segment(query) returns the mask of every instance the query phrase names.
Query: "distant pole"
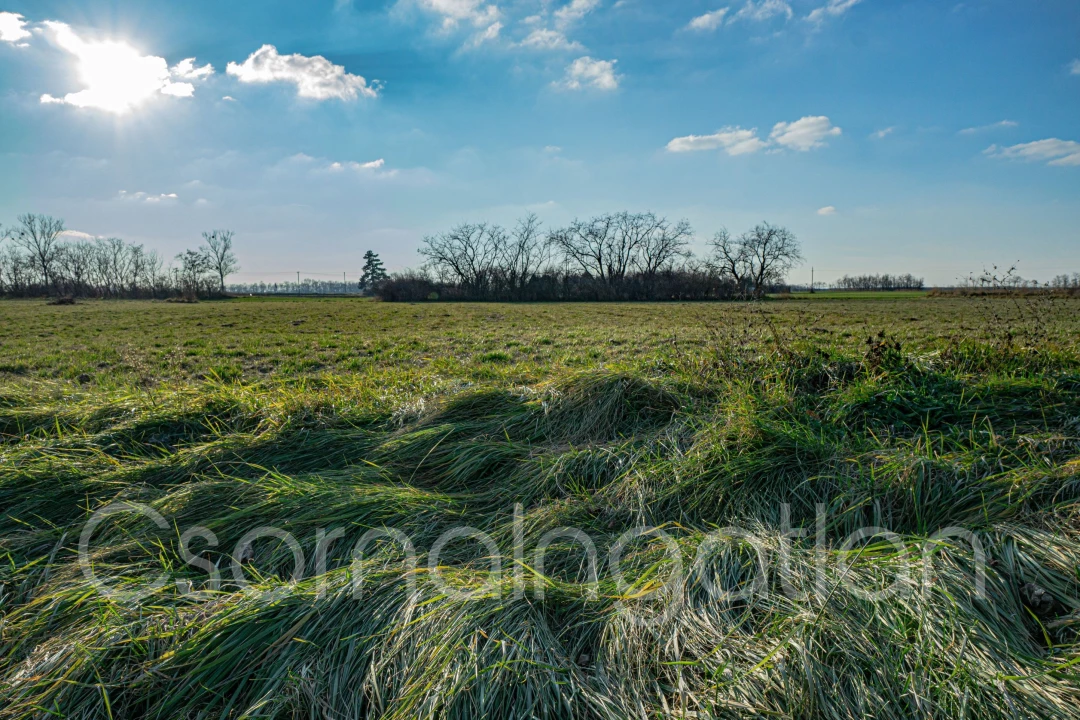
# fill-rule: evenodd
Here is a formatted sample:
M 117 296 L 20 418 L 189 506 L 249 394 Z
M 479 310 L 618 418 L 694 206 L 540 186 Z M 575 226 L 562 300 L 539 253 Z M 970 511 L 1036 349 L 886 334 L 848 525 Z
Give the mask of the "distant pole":
M 343 293 L 347 294 L 348 290 L 347 282 L 346 278 L 346 274 L 347 273 L 343 272 Z
M 814 280 L 814 268 L 812 265 L 812 276 L 810 289 L 810 293 L 813 294 L 815 285 Z
M 297 284 L 299 287 L 300 283 L 300 271 L 297 271 Z

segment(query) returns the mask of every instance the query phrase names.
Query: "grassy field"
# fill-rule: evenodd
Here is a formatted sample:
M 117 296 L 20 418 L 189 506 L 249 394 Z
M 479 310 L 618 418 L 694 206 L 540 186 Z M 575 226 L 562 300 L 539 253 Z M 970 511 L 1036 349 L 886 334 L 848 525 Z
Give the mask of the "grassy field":
M 1064 300 L 1048 310 L 965 299 L 906 298 L 902 302 L 892 295 L 879 301 L 835 300 L 822 307 L 814 300 L 793 299 L 756 308 L 742 304 L 582 304 L 558 305 L 442 304 L 392 305 L 357 299 L 250 299 L 192 305 L 138 302 L 89 302 L 74 306 L 49 306 L 42 302 L 14 301 L 0 303 L 0 378 L 81 380 L 97 387 L 147 386 L 216 376 L 222 380 L 296 379 L 320 374 L 413 376 L 422 382 L 440 377 L 472 381 L 525 382 L 549 379 L 571 371 L 617 364 L 643 371 L 677 347 L 693 348 L 714 342 L 719 331 L 748 346 L 773 336 L 771 326 L 795 342 L 806 342 L 829 351 L 864 352 L 866 337 L 885 330 L 911 350 L 931 350 L 952 340 L 995 339 L 1007 327 L 1050 332 L 1055 343 L 1069 345 L 1080 323 L 1069 321 L 1079 304 Z M 1046 328 L 1036 328 L 1031 314 L 1047 314 Z
M 393 305 L 350 299 L 258 299 L 200 303 L 96 302 L 54 307 L 38 301 L 0 303 L 0 717 L 613 718 L 639 717 L 978 718 L 1080 717 L 1080 299 L 793 298 L 757 304 Z
M 928 291 L 920 290 L 872 291 L 826 290 L 812 293 L 807 291 L 791 293 L 790 298 L 804 300 L 834 300 L 838 299 L 855 300 L 908 300 L 918 298 L 924 298 L 928 296 Z

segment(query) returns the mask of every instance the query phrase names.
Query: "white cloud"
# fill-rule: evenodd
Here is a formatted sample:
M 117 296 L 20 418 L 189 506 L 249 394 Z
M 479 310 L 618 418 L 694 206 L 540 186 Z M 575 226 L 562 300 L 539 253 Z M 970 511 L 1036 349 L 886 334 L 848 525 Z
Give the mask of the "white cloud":
M 544 21 L 544 16 L 534 15 L 524 19 L 521 24 L 535 27 L 517 46 L 535 50 L 558 51 L 574 51 L 579 52 L 585 49 L 581 43 L 568 39 L 566 31 L 594 10 L 599 4 L 600 0 L 573 0 L 554 12 L 553 27 L 547 27 Z
M 222 97 L 222 100 L 228 102 L 236 102 L 236 99 L 231 96 L 227 95 Z
M 782 15 L 787 19 L 791 19 L 794 14 L 790 5 L 784 0 L 761 0 L 755 4 L 754 0 L 747 0 L 746 4 L 733 16 L 729 22 L 735 22 L 739 20 L 764 21 Z
M 319 100 L 354 100 L 358 97 L 377 97 L 379 87 L 371 85 L 361 76 L 347 73 L 344 67 L 333 64 L 322 56 L 307 57 L 299 54 L 280 55 L 274 45 L 264 45 L 241 64 L 230 62 L 227 67 L 227 73 L 237 78 L 240 82 L 264 84 L 280 82 L 296 85 L 298 97 Z
M 1051 166 L 1073 167 L 1080 166 L 1080 151 L 1072 154 L 1052 161 L 1048 163 Z
M 366 162 L 346 161 L 334 161 L 323 158 L 314 158 L 301 153 L 288 158 L 282 163 L 283 168 L 288 165 L 305 167 L 310 174 L 317 176 L 339 176 L 345 178 L 352 177 L 381 180 L 406 179 L 425 181 L 428 176 L 426 171 L 407 170 L 401 173 L 398 169 L 387 169 L 385 159 L 381 158 Z
M 537 213 L 554 210 L 560 207 L 559 203 L 553 200 L 548 200 L 548 201 L 529 204 L 525 206 L 525 209 L 531 212 L 537 212 Z
M 86 88 L 59 98 L 45 93 L 41 98 L 42 104 L 67 104 L 84 108 L 95 108 L 117 113 L 125 112 L 156 95 L 165 95 L 177 97 L 192 97 L 195 87 L 189 82 L 173 82 L 174 75 L 163 58 L 143 55 L 127 44 L 118 42 L 87 42 L 77 35 L 70 26 L 59 22 L 44 22 L 44 26 L 49 30 L 51 40 L 59 47 L 77 58 L 79 79 Z M 205 72 L 203 67 L 196 72 Z
M 775 125 L 770 137 L 771 142 L 787 148 L 805 152 L 825 145 L 827 138 L 841 135 L 841 129 L 832 125 L 828 117 L 824 116 L 808 116 L 791 123 L 780 122 Z
M 331 182 L 335 185 L 351 182 L 382 182 L 419 187 L 431 185 L 438 177 L 426 167 L 415 167 L 405 168 L 387 167 L 387 161 L 381 158 L 364 162 L 334 160 L 330 158 L 314 158 L 307 154 L 299 152 L 275 163 L 271 168 L 270 174 L 281 177 L 303 178 L 304 182 Z
M 345 170 L 360 171 L 372 171 L 381 169 L 385 164 L 385 160 L 381 158 L 376 160 L 364 163 L 352 162 L 340 163 L 342 162 L 332 162 L 327 169 L 332 172 L 340 172 Z
M 152 195 L 145 192 L 138 192 L 130 193 L 122 189 L 118 195 L 119 199 L 129 201 L 133 201 L 151 204 L 158 204 L 177 200 L 179 196 L 175 193 L 159 194 Z
M 827 4 L 812 11 L 807 17 L 808 21 L 815 24 L 820 24 L 828 17 L 837 17 L 842 15 L 853 7 L 861 2 L 861 0 L 828 0 Z
M 102 236 L 95 235 L 77 230 L 69 230 L 64 231 L 60 236 L 69 240 L 78 241 L 93 241 Z
M 189 58 L 182 61 L 173 67 L 170 72 L 173 77 L 186 80 L 197 80 L 204 79 L 213 75 L 214 71 L 213 65 L 209 64 L 199 67 L 195 67 L 195 58 Z
M 720 27 L 729 11 L 729 8 L 724 8 L 709 12 L 695 18 L 688 24 L 687 28 L 691 30 L 702 31 L 713 31 Z
M 501 14 L 497 6 L 485 4 L 483 0 L 418 0 L 418 4 L 425 10 L 442 16 L 444 29 L 449 30 L 461 23 L 471 24 L 475 27 L 489 27 L 498 22 Z
M 1070 65 L 1070 73 L 1073 75 L 1080 75 L 1080 59 L 1075 59 Z
M 982 126 L 970 127 L 962 130 L 957 134 L 964 135 L 973 135 L 981 132 L 999 129 L 1017 128 L 1019 124 L 1017 122 L 1009 120 L 1002 120 L 1002 121 L 995 123 Z
M 605 91 L 612 91 L 618 88 L 620 76 L 615 75 L 615 66 L 617 60 L 606 61 L 593 59 L 587 56 L 577 59 L 567 67 L 564 79 L 557 86 L 565 89 L 578 90 L 589 88 Z
M 748 130 L 740 127 L 726 127 L 714 134 L 701 136 L 693 135 L 676 138 L 669 142 L 666 148 L 669 152 L 678 153 L 717 150 L 722 150 L 733 156 L 754 153 L 773 146 L 801 151 L 805 151 L 824 146 L 826 138 L 841 135 L 841 129 L 833 126 L 827 116 L 806 117 L 791 123 L 781 122 L 776 124 L 767 141 L 759 138 L 757 128 Z
M 558 154 L 562 152 L 562 148 L 558 146 L 549 145 L 544 147 L 543 151 L 547 154 Z
M 895 126 L 891 126 L 871 133 L 871 137 L 875 139 L 883 139 L 888 136 L 892 134 L 895 130 Z
M 26 23 L 22 15 L 9 12 L 0 12 L 0 40 L 14 44 L 19 43 L 24 40 L 31 37 L 31 33 L 26 29 Z
M 600 0 L 572 0 L 569 4 L 564 6 L 555 12 L 555 23 L 558 28 L 565 29 L 579 21 L 598 7 Z
M 1042 140 L 1005 147 L 992 145 L 983 152 L 991 157 L 1038 162 L 1046 161 L 1049 166 L 1080 166 L 1080 143 L 1073 141 L 1067 141 L 1055 138 Z
M 580 43 L 568 40 L 562 32 L 544 28 L 538 28 L 530 33 L 519 45 L 535 50 L 578 51 L 584 49 Z
M 161 93 L 169 96 L 186 98 L 194 96 L 194 85 L 186 82 L 180 83 L 170 83 L 161 89 Z
M 756 129 L 749 130 L 736 127 L 727 127 L 712 135 L 698 136 L 693 135 L 672 139 L 665 148 L 670 152 L 677 153 L 707 151 L 723 149 L 728 155 L 735 156 L 754 153 L 767 147 L 767 143 L 758 138 Z
M 819 209 L 816 213 L 820 216 L 831 216 L 837 214 L 837 209 L 833 206 L 827 206 Z
M 486 28 L 476 33 L 468 43 L 469 47 L 475 47 L 481 44 L 497 39 L 504 25 L 500 22 L 495 22 Z

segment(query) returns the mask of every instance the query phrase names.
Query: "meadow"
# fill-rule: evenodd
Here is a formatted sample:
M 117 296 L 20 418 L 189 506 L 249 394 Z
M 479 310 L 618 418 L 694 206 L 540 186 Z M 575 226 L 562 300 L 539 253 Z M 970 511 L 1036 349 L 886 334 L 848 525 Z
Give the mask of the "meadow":
M 1059 297 L 840 296 L 706 304 L 387 304 L 358 299 L 237 299 L 193 304 L 125 301 L 50 306 L 39 300 L 0 303 L 0 718 L 418 718 L 742 718 L 977 718 L 1080 717 L 1080 299 Z

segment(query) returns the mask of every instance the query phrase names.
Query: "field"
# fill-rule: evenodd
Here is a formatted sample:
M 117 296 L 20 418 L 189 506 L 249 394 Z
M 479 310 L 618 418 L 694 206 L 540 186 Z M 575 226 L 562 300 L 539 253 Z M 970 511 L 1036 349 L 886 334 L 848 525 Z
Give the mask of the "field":
M 808 292 L 796 292 L 791 294 L 792 298 L 803 300 L 834 300 L 838 299 L 855 300 L 891 300 L 924 298 L 928 296 L 928 291 L 913 290 L 879 291 L 824 290 L 822 290 L 812 294 Z
M 373 717 L 507 718 L 748 717 L 823 718 L 979 718 L 1080 717 L 1080 298 L 939 298 L 899 294 L 888 297 L 796 297 L 753 304 L 392 305 L 356 299 L 246 299 L 204 303 L 94 302 L 52 307 L 39 300 L 0 303 L 0 718 Z
M 98 388 L 120 388 L 219 377 L 222 381 L 272 379 L 286 382 L 319 375 L 348 376 L 377 374 L 380 382 L 436 382 L 450 379 L 494 383 L 536 382 L 579 370 L 617 364 L 642 372 L 681 344 L 691 349 L 715 341 L 717 332 L 738 333 L 738 341 L 752 344 L 774 324 L 778 331 L 830 351 L 863 352 L 867 336 L 884 330 L 912 349 L 929 350 L 956 338 L 996 338 L 1003 326 L 1030 324 L 1030 309 L 1003 302 L 999 308 L 966 299 L 911 299 L 897 303 L 895 295 L 873 303 L 844 300 L 819 304 L 816 299 L 775 302 L 758 312 L 743 304 L 638 304 L 500 305 L 496 304 L 416 305 L 379 304 L 357 299 L 249 299 L 192 305 L 138 302 L 89 302 L 71 307 L 19 301 L 0 303 L 0 378 L 84 381 Z M 1078 324 L 1068 321 L 1077 303 L 1062 302 L 1050 310 L 1047 330 L 1060 345 L 1073 341 Z

